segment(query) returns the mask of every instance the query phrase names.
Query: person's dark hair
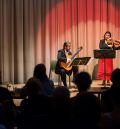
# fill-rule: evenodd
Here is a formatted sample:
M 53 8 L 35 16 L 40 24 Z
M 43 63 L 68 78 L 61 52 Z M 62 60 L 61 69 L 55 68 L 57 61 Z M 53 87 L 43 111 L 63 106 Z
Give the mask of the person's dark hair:
M 65 47 L 69 44 L 71 43 L 69 41 L 65 41 L 63 45 L 63 49 L 65 49 Z
M 106 31 L 104 35 L 104 39 L 105 39 L 105 35 L 108 34 L 109 34 L 111 38 L 111 32 L 110 31 Z
M 112 94 L 112 99 L 114 104 L 120 107 L 120 83 L 118 83 L 118 85 L 113 88 L 112 89 L 111 96 Z
M 120 82 L 120 69 L 118 68 L 117 68 L 114 70 L 113 71 L 111 75 L 111 79 L 112 83 L 116 83 Z
M 42 89 L 40 80 L 36 78 L 32 77 L 33 78 L 28 79 L 28 81 L 27 81 L 25 86 L 27 91 L 28 95 L 36 95 L 40 93 L 41 91 L 42 93 Z
M 92 82 L 90 74 L 87 72 L 81 72 L 77 74 L 74 79 L 74 83 L 76 84 L 79 91 L 83 90 L 86 91 L 90 86 Z
M 10 92 L 7 88 L 3 87 L 0 87 L 0 103 L 1 103 L 6 100 L 11 100 L 12 101 L 13 100 L 12 96 Z
M 48 79 L 46 72 L 46 68 L 44 64 L 37 64 L 34 69 L 34 71 L 33 76 L 39 79 L 41 80 L 39 81 L 42 81 L 46 79 Z
M 58 98 L 61 99 L 66 99 L 70 98 L 70 93 L 68 89 L 69 88 L 67 88 L 63 86 L 61 86 L 57 87 L 54 91 L 53 96 L 58 99 Z

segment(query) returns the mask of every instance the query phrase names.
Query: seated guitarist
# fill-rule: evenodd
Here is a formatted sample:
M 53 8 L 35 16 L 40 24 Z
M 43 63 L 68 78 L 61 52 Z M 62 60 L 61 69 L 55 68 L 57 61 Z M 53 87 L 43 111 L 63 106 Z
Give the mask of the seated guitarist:
M 58 60 L 56 65 L 55 72 L 56 74 L 60 74 L 61 75 L 61 79 L 65 87 L 67 87 L 66 77 L 66 73 L 68 76 L 72 76 L 71 75 L 73 71 L 73 78 L 75 76 L 78 71 L 78 67 L 77 66 L 63 67 L 67 65 L 71 62 L 72 53 L 71 50 L 71 43 L 67 41 L 68 42 L 64 42 L 63 47 L 63 49 L 58 50 L 57 58 Z

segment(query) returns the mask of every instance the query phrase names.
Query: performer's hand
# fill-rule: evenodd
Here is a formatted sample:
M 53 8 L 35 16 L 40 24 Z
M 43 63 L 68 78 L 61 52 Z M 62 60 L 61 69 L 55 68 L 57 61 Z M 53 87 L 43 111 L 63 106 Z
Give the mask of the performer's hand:
M 108 47 L 112 48 L 114 46 L 112 45 L 108 45 Z
M 67 60 L 67 63 L 71 62 L 71 59 L 69 57 Z
M 119 45 L 115 45 L 115 47 L 120 47 L 120 43 Z

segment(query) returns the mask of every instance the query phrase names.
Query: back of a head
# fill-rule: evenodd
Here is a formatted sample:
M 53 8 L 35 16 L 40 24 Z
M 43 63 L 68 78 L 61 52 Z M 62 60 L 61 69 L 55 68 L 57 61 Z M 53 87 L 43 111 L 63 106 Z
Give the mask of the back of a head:
M 117 68 L 112 72 L 111 79 L 111 80 L 113 84 L 120 83 L 120 69 L 118 68 Z
M 90 88 L 90 86 L 92 82 L 90 74 L 87 72 L 81 72 L 77 74 L 74 79 L 74 83 L 76 84 L 79 91 L 82 91 L 80 90 L 85 91 Z
M 0 87 L 0 102 L 2 102 L 6 100 L 12 100 L 12 98 L 11 94 L 9 90 L 3 87 Z
M 57 87 L 54 91 L 53 96 L 54 97 L 57 99 L 69 99 L 70 97 L 70 93 L 68 89 L 69 88 L 67 88 L 63 86 L 61 86 Z
M 29 96 L 34 95 L 36 95 L 40 93 L 41 91 L 42 93 L 42 88 L 41 83 L 39 79 L 32 77 L 34 78 L 30 78 L 27 82 L 25 86 L 28 94 Z
M 42 82 L 42 79 L 47 78 L 46 72 L 46 68 L 44 64 L 37 64 L 34 69 L 34 71 L 33 76 L 41 80 Z

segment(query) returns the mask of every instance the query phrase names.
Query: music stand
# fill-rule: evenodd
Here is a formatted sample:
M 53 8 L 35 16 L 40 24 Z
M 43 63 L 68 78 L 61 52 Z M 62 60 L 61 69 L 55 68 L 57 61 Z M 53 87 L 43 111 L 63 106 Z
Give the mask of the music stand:
M 102 49 L 100 50 L 93 50 L 94 52 L 94 58 L 99 59 L 104 59 L 104 80 L 106 80 L 106 75 L 105 77 L 106 73 L 106 64 L 105 60 L 106 58 L 111 59 L 116 57 L 116 53 L 115 50 L 109 49 Z M 104 86 L 103 88 L 106 88 L 106 82 Z
M 92 57 L 79 57 L 81 58 L 76 58 L 71 62 L 69 66 L 74 66 L 83 65 L 87 65 L 89 61 L 91 58 Z
M 83 65 L 87 65 L 91 57 L 79 57 L 81 58 L 76 58 L 72 61 L 71 66 Z

